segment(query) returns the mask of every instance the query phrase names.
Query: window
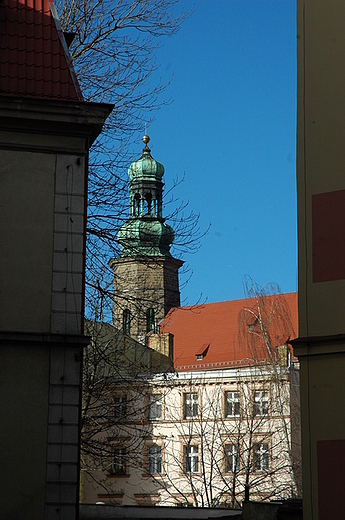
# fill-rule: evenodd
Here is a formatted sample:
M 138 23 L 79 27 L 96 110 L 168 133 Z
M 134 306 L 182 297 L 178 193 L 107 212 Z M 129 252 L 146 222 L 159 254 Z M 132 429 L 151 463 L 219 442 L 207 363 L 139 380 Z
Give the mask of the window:
M 126 448 L 116 448 L 113 450 L 112 467 L 112 473 L 116 475 L 126 475 L 126 469 L 127 455 Z
M 150 215 L 152 214 L 152 198 L 151 193 L 146 193 L 145 196 L 145 214 Z
M 149 473 L 152 475 L 157 474 L 161 474 L 162 472 L 162 448 L 159 446 L 151 446 L 148 451 Z
M 149 308 L 146 312 L 146 332 L 154 331 L 155 329 L 155 319 L 154 310 L 153 308 Z
M 140 212 L 140 195 L 138 194 L 137 193 L 134 197 L 134 214 L 135 216 L 139 216 Z
M 184 394 L 184 419 L 188 419 L 199 416 L 198 415 L 198 394 L 196 393 L 188 393 Z
M 143 493 L 144 494 L 134 494 L 135 501 L 137 506 L 145 507 L 150 506 L 155 506 L 159 505 L 160 499 L 160 497 L 158 493 L 147 494 Z
M 239 471 L 240 469 L 240 459 L 239 455 L 238 446 L 234 444 L 226 444 L 225 447 L 225 469 L 226 473 L 235 473 Z
M 269 447 L 267 443 L 258 443 L 253 445 L 253 467 L 254 471 L 267 471 L 269 468 Z
M 205 347 L 207 348 L 204 348 L 205 346 L 202 347 L 205 349 L 200 352 L 201 353 L 196 354 L 196 360 L 199 361 L 203 359 L 207 355 L 209 348 L 210 345 L 209 344 Z
M 130 320 L 131 322 L 130 315 L 130 311 L 129 309 L 125 309 L 123 312 L 123 331 L 124 333 L 129 335 L 130 333 Z
M 157 394 L 158 395 L 151 395 L 149 399 L 149 420 L 161 420 L 162 418 L 162 396 Z
M 184 472 L 187 473 L 198 473 L 199 469 L 199 447 L 196 445 L 188 445 L 184 447 Z
M 228 391 L 226 392 L 225 393 L 225 417 L 236 417 L 240 415 L 240 393 L 238 392 Z
M 254 416 L 263 416 L 268 414 L 268 392 L 266 391 L 255 391 L 254 394 Z
M 113 397 L 113 421 L 116 422 L 122 422 L 126 419 L 127 413 L 127 398 L 124 394 L 123 396 L 117 396 Z

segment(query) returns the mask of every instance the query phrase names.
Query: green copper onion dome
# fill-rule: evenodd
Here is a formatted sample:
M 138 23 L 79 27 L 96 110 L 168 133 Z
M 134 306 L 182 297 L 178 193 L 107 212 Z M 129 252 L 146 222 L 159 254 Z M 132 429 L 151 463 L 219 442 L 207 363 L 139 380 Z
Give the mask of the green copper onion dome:
M 164 223 L 157 220 L 137 219 L 129 219 L 121 228 L 118 233 L 117 239 L 121 246 L 122 251 L 120 256 L 170 256 L 170 246 L 174 238 L 174 233 L 172 228 Z
M 145 146 L 142 152 L 142 155 L 140 159 L 132 163 L 128 170 L 128 173 L 131 183 L 142 180 L 161 181 L 164 173 L 164 166 L 160 163 L 153 159 L 150 152 L 151 152 L 147 145 L 150 140 L 149 136 L 144 135 L 143 139 Z
M 164 169 L 163 165 L 152 158 L 150 150 L 147 145 L 151 138 L 144 134 L 143 141 L 145 145 L 140 159 L 132 163 L 128 171 L 130 181 L 129 185 L 130 197 L 130 214 L 129 218 L 123 225 L 118 232 L 117 239 L 121 247 L 121 257 L 149 256 L 170 256 L 170 247 L 174 238 L 174 231 L 169 225 L 165 224 L 162 214 L 162 201 L 163 185 L 162 178 L 164 173 Z

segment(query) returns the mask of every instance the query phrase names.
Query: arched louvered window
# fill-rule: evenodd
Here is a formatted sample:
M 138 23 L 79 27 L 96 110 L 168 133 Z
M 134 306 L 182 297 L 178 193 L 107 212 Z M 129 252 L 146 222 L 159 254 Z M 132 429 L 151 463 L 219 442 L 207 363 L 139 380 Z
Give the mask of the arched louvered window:
M 130 311 L 129 309 L 125 309 L 123 312 L 123 332 L 129 335 L 130 333 Z
M 134 197 L 134 212 L 133 210 L 134 216 L 139 216 L 140 214 L 140 195 L 138 194 L 137 193 Z
M 154 330 L 155 328 L 155 321 L 154 310 L 153 308 L 149 308 L 146 313 L 146 331 L 147 333 Z
M 151 193 L 146 193 L 145 198 L 145 214 L 150 215 L 152 214 L 152 197 Z

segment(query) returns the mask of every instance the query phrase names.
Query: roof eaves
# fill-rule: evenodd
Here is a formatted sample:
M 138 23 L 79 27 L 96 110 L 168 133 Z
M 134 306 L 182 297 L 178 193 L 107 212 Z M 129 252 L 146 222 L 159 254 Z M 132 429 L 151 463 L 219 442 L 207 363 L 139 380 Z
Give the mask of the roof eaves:
M 73 66 L 69 51 L 63 31 L 61 25 L 59 17 L 54 2 L 49 2 L 50 9 L 51 13 L 59 38 L 61 45 L 65 55 L 65 57 L 71 78 L 77 94 L 79 101 L 83 101 L 83 97 L 79 83 Z

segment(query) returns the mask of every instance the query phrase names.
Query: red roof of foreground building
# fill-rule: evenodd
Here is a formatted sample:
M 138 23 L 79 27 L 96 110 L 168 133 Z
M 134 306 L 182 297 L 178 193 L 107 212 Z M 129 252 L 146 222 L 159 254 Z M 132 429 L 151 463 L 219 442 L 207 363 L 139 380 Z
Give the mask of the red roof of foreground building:
M 79 85 L 72 66 L 65 40 L 55 13 L 55 9 L 49 0 L 3 0 L 0 4 L 0 22 L 1 26 L 0 55 L 0 95 L 20 97 L 55 99 L 78 101 L 83 101 Z
M 239 366 L 246 366 L 259 362 L 269 361 L 267 346 L 263 339 L 261 324 L 265 325 L 273 355 L 277 356 L 277 347 L 285 344 L 288 340 L 296 337 L 298 329 L 298 319 L 297 292 L 279 295 L 267 296 L 259 299 L 259 308 L 257 300 L 253 298 L 213 303 L 190 307 L 175 308 L 170 311 L 159 328 L 161 333 L 170 333 L 174 335 L 174 365 L 176 371 L 203 370 L 211 370 L 222 369 Z M 259 310 L 263 319 L 257 319 Z

